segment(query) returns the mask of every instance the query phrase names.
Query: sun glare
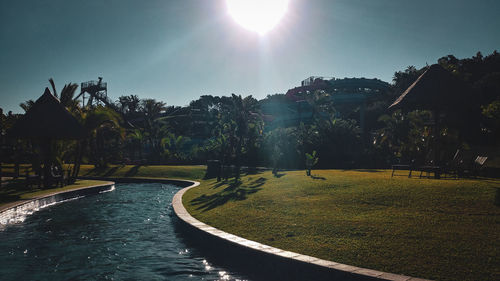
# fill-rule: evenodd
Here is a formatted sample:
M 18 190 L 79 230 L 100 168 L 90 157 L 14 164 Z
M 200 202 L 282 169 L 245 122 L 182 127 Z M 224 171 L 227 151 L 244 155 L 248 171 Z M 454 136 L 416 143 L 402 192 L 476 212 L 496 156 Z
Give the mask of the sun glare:
M 238 24 L 247 29 L 258 33 L 262 35 L 274 28 L 280 21 L 287 11 L 289 0 L 226 0 L 229 13 Z

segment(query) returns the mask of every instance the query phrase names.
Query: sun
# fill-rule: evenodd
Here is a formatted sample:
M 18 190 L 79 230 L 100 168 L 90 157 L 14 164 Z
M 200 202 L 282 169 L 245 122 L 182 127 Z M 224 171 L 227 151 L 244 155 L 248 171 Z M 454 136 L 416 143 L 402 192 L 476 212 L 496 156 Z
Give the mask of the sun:
M 243 27 L 247 29 L 258 33 L 262 35 L 274 28 L 276 26 L 286 13 L 288 8 L 288 0 L 226 0 L 228 11 L 235 21 Z

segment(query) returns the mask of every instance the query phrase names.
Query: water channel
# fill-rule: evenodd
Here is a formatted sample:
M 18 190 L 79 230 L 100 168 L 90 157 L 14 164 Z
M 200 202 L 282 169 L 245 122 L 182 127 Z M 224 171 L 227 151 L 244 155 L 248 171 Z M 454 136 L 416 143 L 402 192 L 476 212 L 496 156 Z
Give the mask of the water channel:
M 118 184 L 115 191 L 86 197 L 45 208 L 27 217 L 24 222 L 10 225 L 0 230 L 0 272 L 1 280 L 171 280 L 250 280 L 245 273 L 233 271 L 223 265 L 215 264 L 199 250 L 189 246 L 176 224 L 176 219 L 171 206 L 172 197 L 180 188 L 172 185 L 147 183 L 149 184 Z

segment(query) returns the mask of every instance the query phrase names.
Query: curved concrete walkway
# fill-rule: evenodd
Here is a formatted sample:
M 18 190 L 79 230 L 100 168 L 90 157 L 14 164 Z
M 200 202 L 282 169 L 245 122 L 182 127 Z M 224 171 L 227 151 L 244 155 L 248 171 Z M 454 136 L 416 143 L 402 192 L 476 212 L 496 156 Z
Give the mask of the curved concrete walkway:
M 329 261 L 276 248 L 243 238 L 223 231 L 201 222 L 190 215 L 182 203 L 182 197 L 186 191 L 199 185 L 199 181 L 181 190 L 175 194 L 172 203 L 175 214 L 185 223 L 215 238 L 234 245 L 267 257 L 272 256 L 290 263 L 302 263 L 318 270 L 326 270 L 331 272 L 331 276 L 335 276 L 339 280 L 380 280 L 403 281 L 429 281 L 429 280 L 395 274 L 373 270 Z

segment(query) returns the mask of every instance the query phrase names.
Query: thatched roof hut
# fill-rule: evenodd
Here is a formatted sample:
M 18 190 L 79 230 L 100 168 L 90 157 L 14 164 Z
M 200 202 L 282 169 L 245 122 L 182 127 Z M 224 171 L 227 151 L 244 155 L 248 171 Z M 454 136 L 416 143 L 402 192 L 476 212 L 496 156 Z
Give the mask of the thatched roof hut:
M 464 99 L 467 89 L 466 84 L 458 78 L 438 64 L 434 64 L 429 67 L 412 85 L 395 100 L 393 104 L 388 107 L 391 109 L 404 109 L 409 110 L 420 109 L 438 111 L 453 109 L 457 106 L 463 105 Z
M 46 88 L 44 93 L 26 113 L 16 123 L 10 131 L 9 134 L 16 137 L 21 138 L 54 139 L 79 139 L 85 137 L 85 130 L 78 120 L 65 108 L 55 96 L 51 94 L 48 88 Z
M 431 146 L 433 153 L 433 162 L 435 166 L 440 164 L 439 154 L 442 148 L 439 143 L 440 133 L 440 127 L 444 121 L 449 124 L 456 122 L 461 123 L 462 118 L 454 118 L 457 116 L 465 113 L 464 109 L 467 107 L 466 100 L 466 96 L 470 90 L 466 83 L 448 71 L 438 64 L 433 64 L 423 74 L 418 77 L 414 83 L 395 100 L 389 109 L 401 109 L 405 111 L 420 110 L 428 110 L 432 112 L 433 119 L 430 124 L 433 128 L 433 137 Z M 436 177 L 439 177 L 439 173 L 436 173 Z M 460 124 L 455 124 L 455 126 L 460 126 Z

